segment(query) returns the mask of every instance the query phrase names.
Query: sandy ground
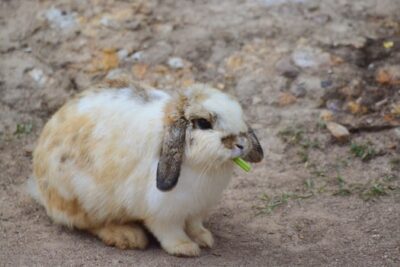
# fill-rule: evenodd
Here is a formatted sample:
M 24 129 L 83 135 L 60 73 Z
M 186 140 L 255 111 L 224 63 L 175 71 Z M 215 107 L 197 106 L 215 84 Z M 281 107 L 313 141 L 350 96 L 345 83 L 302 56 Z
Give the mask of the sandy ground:
M 0 266 L 221 266 L 400 266 L 400 221 L 399 152 L 400 128 L 396 128 L 400 114 L 400 11 L 400 2 L 396 0 L 334 1 L 292 0 L 182 1 L 44 0 L 2 0 L 0 7 Z M 86 88 L 89 84 L 117 76 L 126 72 L 137 79 L 154 86 L 168 90 L 185 87 L 195 82 L 205 82 L 238 97 L 266 152 L 266 159 L 247 174 L 239 170 L 207 223 L 216 238 L 215 248 L 203 251 L 199 258 L 179 258 L 170 256 L 161 250 L 155 240 L 146 251 L 124 251 L 106 246 L 92 236 L 52 224 L 41 207 L 30 199 L 24 191 L 24 185 L 31 172 L 31 153 L 42 127 L 54 111 L 69 97 Z M 324 120 L 332 119 L 345 125 L 352 132 L 349 143 L 341 143 L 332 138 L 320 116 Z

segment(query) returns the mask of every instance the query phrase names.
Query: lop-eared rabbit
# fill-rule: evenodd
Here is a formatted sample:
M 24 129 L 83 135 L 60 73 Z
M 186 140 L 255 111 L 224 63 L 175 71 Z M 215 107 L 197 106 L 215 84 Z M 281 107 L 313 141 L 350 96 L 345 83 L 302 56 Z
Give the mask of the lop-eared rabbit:
M 34 175 L 29 182 L 32 194 L 45 208 L 48 214 L 55 223 L 87 231 L 99 237 L 104 243 L 124 249 L 131 248 L 144 249 L 148 242 L 144 226 L 157 238 L 164 250 L 173 255 L 196 256 L 200 254 L 200 247 L 213 247 L 213 235 L 203 225 L 203 221 L 212 207 L 218 202 L 232 175 L 233 165 L 232 159 L 239 156 L 251 162 L 260 162 L 263 157 L 263 151 L 253 131 L 245 121 L 242 108 L 234 97 L 205 85 L 195 85 L 179 93 L 172 95 L 128 81 L 112 82 L 83 92 L 68 102 L 52 116 L 43 129 L 33 156 Z

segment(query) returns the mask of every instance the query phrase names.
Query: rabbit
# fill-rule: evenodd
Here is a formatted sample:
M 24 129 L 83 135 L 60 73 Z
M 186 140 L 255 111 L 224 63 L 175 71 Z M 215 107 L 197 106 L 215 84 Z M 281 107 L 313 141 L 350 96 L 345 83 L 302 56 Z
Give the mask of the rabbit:
M 214 242 L 212 234 L 204 227 L 203 222 L 210 210 L 219 201 L 223 189 L 227 187 L 233 171 L 232 159 L 239 156 L 251 162 L 260 162 L 263 157 L 263 150 L 254 132 L 244 120 L 242 108 L 235 98 L 207 85 L 196 84 L 178 93 L 172 94 L 125 80 L 113 81 L 82 92 L 59 109 L 45 125 L 33 154 L 33 175 L 29 182 L 32 194 L 45 208 L 48 215 L 55 223 L 89 232 L 101 239 L 105 244 L 123 249 L 144 249 L 148 243 L 145 228 L 153 234 L 167 253 L 178 256 L 199 256 L 201 247 L 211 248 Z

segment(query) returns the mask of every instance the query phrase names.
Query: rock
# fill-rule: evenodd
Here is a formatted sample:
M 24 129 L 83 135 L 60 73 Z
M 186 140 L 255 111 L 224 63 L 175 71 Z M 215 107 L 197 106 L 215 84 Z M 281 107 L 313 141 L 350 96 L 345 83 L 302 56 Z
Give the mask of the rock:
M 148 48 L 145 52 L 145 57 L 144 55 L 143 62 L 144 62 L 151 65 L 159 64 L 163 62 L 166 62 L 174 50 L 171 45 L 165 41 L 161 41 L 157 43 Z
M 305 96 L 307 92 L 306 87 L 304 83 L 299 83 L 301 84 L 296 84 L 293 86 L 292 86 L 290 90 L 293 95 L 297 97 L 301 97 L 300 98 Z
M 158 34 L 163 35 L 161 36 L 166 36 L 170 34 L 173 30 L 173 25 L 169 24 L 159 24 L 155 25 L 155 30 L 157 33 Z
M 138 51 L 134 53 L 130 58 L 131 59 L 134 61 L 141 61 L 143 58 L 143 53 L 144 55 L 143 51 Z
M 337 123 L 333 122 L 328 122 L 326 126 L 327 126 L 327 128 L 330 132 L 337 140 L 342 142 L 347 141 L 350 135 L 350 133 L 347 128 Z
M 283 57 L 285 58 L 281 58 L 275 65 L 276 71 L 280 73 L 279 74 L 288 78 L 295 78 L 297 77 L 299 73 L 299 69 L 295 66 L 293 64 L 290 59 L 291 58 Z
M 40 86 L 44 86 L 47 80 L 47 76 L 44 74 L 43 70 L 36 68 L 34 68 L 28 72 L 29 76 Z
M 328 88 L 329 88 L 333 85 L 333 81 L 331 80 L 322 80 L 321 83 L 321 87 L 325 89 Z
M 338 112 L 342 111 L 343 103 L 341 100 L 337 99 L 328 99 L 326 103 L 326 107 L 330 110 L 334 112 Z
M 108 16 L 104 15 L 106 16 L 101 17 L 100 22 L 101 25 L 107 27 L 111 29 L 118 29 L 120 27 L 119 23 L 112 18 Z
M 129 53 L 128 50 L 124 49 L 120 49 L 122 50 L 118 50 L 117 54 L 120 61 L 122 61 L 126 60 Z
M 330 55 L 319 50 L 319 49 L 308 47 L 303 47 L 295 50 L 292 55 L 292 59 L 296 66 L 300 67 L 301 68 L 317 68 L 325 65 L 329 65 L 330 63 Z
M 395 134 L 400 141 L 400 127 L 398 127 L 394 129 Z
M 52 8 L 48 10 L 47 10 L 44 15 L 46 19 L 50 22 L 51 26 L 54 27 L 63 29 L 67 30 L 72 28 L 76 26 L 76 14 L 74 13 L 68 13 L 64 11 L 62 11 L 56 8 Z
M 184 63 L 182 59 L 178 57 L 173 57 L 169 58 L 167 63 L 171 68 L 176 69 L 180 69 L 184 67 Z

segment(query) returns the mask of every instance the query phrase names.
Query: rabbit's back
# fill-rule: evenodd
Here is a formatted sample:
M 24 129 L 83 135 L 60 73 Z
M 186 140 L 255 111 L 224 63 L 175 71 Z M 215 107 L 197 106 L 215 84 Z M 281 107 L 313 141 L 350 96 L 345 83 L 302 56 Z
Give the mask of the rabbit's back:
M 49 215 L 57 222 L 68 225 L 74 225 L 81 228 L 87 228 L 108 220 L 130 220 L 136 216 L 140 217 L 147 210 L 142 200 L 146 191 L 149 176 L 154 176 L 155 169 L 154 164 L 157 160 L 163 127 L 163 109 L 170 96 L 160 91 L 154 90 L 146 92 L 136 92 L 134 88 L 103 89 L 85 92 L 62 107 L 50 120 L 46 125 L 43 131 L 34 154 L 34 172 L 43 201 Z

